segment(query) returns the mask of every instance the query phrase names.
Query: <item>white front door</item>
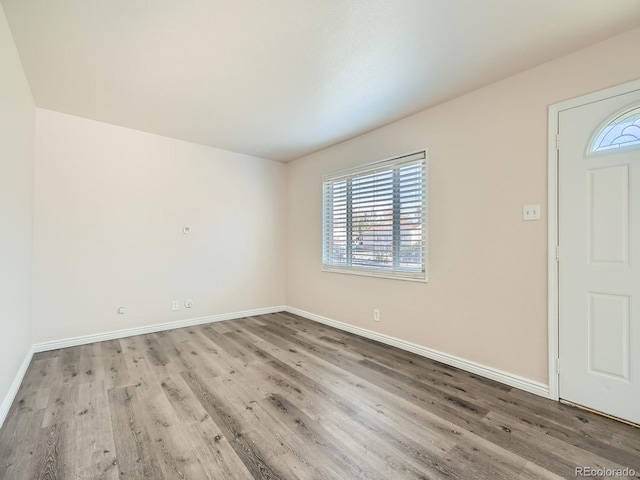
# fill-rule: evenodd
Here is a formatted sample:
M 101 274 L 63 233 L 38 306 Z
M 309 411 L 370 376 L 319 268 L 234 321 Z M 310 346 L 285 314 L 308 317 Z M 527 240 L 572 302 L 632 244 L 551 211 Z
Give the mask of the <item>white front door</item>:
M 560 365 L 559 388 L 560 398 L 624 419 L 640 424 L 640 89 L 625 94 L 562 111 L 559 115 L 559 344 Z

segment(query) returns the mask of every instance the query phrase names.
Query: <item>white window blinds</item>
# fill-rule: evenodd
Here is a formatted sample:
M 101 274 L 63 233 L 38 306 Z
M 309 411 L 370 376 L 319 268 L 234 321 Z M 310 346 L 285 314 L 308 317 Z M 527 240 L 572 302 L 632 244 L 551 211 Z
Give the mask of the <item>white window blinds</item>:
M 323 270 L 330 271 L 427 281 L 427 157 L 425 150 L 403 156 L 326 176 L 323 180 Z

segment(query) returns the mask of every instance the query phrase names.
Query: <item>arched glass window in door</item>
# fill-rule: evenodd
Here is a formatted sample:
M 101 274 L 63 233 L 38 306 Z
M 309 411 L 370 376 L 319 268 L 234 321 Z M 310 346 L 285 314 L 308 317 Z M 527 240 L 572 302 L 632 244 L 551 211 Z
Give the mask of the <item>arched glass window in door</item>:
M 640 148 L 640 105 L 625 111 L 603 126 L 597 131 L 591 144 L 589 150 L 589 154 L 598 153 L 634 146 Z

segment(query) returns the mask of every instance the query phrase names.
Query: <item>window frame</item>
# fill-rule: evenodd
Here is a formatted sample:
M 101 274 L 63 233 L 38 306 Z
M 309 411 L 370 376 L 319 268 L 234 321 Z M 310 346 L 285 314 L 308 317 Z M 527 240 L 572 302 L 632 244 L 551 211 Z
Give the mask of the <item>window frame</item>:
M 605 122 L 600 123 L 590 138 L 587 144 L 585 157 L 591 157 L 606 154 L 606 155 L 619 152 L 623 152 L 640 148 L 640 144 L 635 142 L 628 145 L 622 144 L 617 144 L 614 147 L 610 146 L 604 147 L 596 146 L 596 143 L 599 139 L 601 143 L 614 125 L 611 125 L 621 117 L 640 109 L 640 105 L 636 102 L 632 104 L 628 105 L 624 108 L 619 110 L 614 114 L 609 116 Z M 608 128 L 609 131 L 605 132 Z
M 428 283 L 428 237 L 429 175 L 428 168 L 429 164 L 428 149 L 424 148 L 419 150 L 325 175 L 322 178 L 322 265 L 321 270 L 325 272 L 383 278 Z M 392 231 L 392 238 L 393 250 L 392 259 L 394 266 L 390 267 L 373 266 L 368 267 L 349 265 L 335 265 L 328 263 L 327 249 L 334 244 L 330 240 L 332 233 L 327 230 L 333 219 L 327 196 L 329 186 L 342 181 L 348 181 L 355 178 L 380 171 L 390 170 L 396 173 L 401 166 L 422 163 L 423 174 L 422 211 L 421 219 L 422 261 L 422 268 L 420 272 L 402 270 L 396 266 L 400 256 L 399 243 L 393 240 L 400 237 L 400 230 L 395 222 Z M 398 197 L 394 193 L 393 208 L 393 216 L 401 207 Z M 347 238 L 352 238 L 352 232 L 348 227 L 354 223 L 347 213 Z

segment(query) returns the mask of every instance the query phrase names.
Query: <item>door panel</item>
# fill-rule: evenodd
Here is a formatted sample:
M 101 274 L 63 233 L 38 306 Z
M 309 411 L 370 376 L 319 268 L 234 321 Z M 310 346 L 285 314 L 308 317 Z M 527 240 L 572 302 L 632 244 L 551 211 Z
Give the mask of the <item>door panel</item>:
M 589 293 L 589 330 L 588 335 L 589 341 L 588 356 L 589 372 L 597 373 L 618 379 L 629 380 L 629 345 L 630 341 L 629 332 L 629 296 Z
M 600 168 L 589 170 L 587 207 L 589 211 L 588 218 L 589 261 L 593 263 L 628 264 L 629 236 L 629 199 L 628 194 L 629 170 L 628 165 L 619 165 L 619 166 Z
M 589 143 L 606 120 L 634 105 L 640 105 L 640 90 L 563 111 L 559 115 L 559 239 L 560 251 L 559 274 L 559 344 L 560 366 L 559 388 L 560 398 L 640 424 L 640 148 L 615 148 L 593 154 L 589 153 Z

